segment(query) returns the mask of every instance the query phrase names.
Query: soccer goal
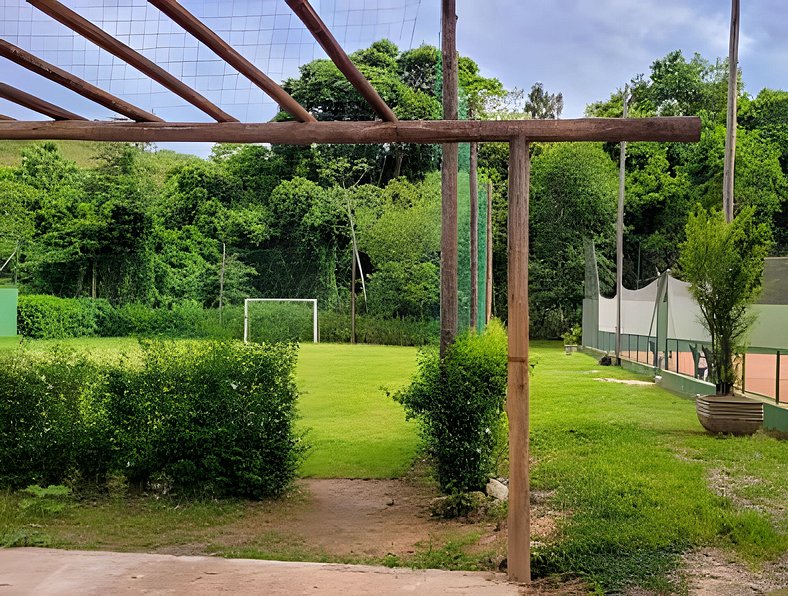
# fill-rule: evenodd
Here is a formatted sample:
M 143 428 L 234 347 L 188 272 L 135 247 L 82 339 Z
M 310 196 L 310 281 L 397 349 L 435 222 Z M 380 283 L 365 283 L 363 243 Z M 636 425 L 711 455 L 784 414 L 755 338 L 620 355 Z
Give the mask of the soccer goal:
M 319 339 L 318 316 L 318 303 L 317 299 L 291 299 L 269 298 L 247 298 L 244 302 L 244 343 L 248 343 L 251 339 L 250 312 L 250 304 L 257 303 L 281 304 L 294 303 L 306 303 L 311 304 L 312 310 L 312 328 L 313 342 L 318 343 Z M 282 313 L 273 312 L 268 315 L 281 318 Z

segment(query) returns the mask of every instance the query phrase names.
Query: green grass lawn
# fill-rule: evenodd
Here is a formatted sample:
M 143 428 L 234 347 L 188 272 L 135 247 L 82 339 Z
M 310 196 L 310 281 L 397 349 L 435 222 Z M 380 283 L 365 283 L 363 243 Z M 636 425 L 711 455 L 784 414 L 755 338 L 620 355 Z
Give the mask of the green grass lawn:
M 300 473 L 307 477 L 396 478 L 408 469 L 416 454 L 418 439 L 416 423 L 405 421 L 402 407 L 386 395 L 386 390 L 395 390 L 408 382 L 415 369 L 416 347 L 304 343 L 300 346 L 297 370 L 297 383 L 299 390 L 299 428 L 307 431 L 307 441 L 311 447 Z M 138 340 L 131 338 L 79 338 L 64 340 L 41 340 L 27 343 L 32 350 L 40 350 L 58 344 L 90 352 L 95 358 L 110 359 L 126 354 L 132 358 L 138 349 Z M 16 342 L 5 342 L 0 349 L 12 347 Z
M 385 389 L 394 390 L 407 383 L 415 369 L 416 349 L 407 347 L 329 344 L 301 344 L 296 378 L 300 392 L 299 407 L 302 414 L 301 426 L 308 429 L 307 442 L 313 447 L 301 470 L 303 476 L 327 477 L 374 478 L 396 477 L 404 473 L 415 457 L 418 440 L 416 424 L 405 421 L 402 407 L 385 394 Z
M 537 570 L 581 572 L 607 588 L 619 589 L 632 579 L 651 588 L 666 589 L 666 575 L 676 566 L 680 552 L 703 545 L 716 545 L 732 550 L 742 559 L 754 565 L 783 556 L 788 547 L 788 444 L 761 433 L 751 437 L 714 437 L 704 432 L 697 419 L 693 403 L 655 386 L 637 386 L 600 381 L 596 378 L 644 379 L 620 369 L 600 366 L 586 354 L 563 355 L 555 344 L 536 343 L 531 354 L 538 361 L 532 383 L 531 442 L 534 461 L 532 488 L 549 492 L 553 506 L 568 512 L 555 540 L 535 566 Z
M 693 402 L 656 387 L 602 381 L 598 378 L 645 380 L 620 368 L 599 366 L 593 358 L 582 354 L 565 355 L 557 342 L 534 342 L 531 353 L 536 362 L 531 388 L 532 488 L 551 511 L 559 512 L 556 530 L 534 551 L 533 567 L 536 574 L 560 573 L 585 577 L 591 585 L 606 591 L 623 591 L 633 584 L 660 591 L 683 590 L 673 576 L 682 552 L 706 546 L 718 546 L 754 568 L 786 555 L 788 540 L 788 442 L 759 433 L 751 437 L 717 437 L 707 434 L 698 423 Z M 308 440 L 314 447 L 302 470 L 302 475 L 325 477 L 388 477 L 404 473 L 416 454 L 417 434 L 414 425 L 405 422 L 402 410 L 380 387 L 395 388 L 406 382 L 415 367 L 414 348 L 303 344 L 297 371 L 303 428 L 309 428 Z M 200 541 L 208 504 L 179 509 L 178 515 L 159 511 L 156 504 L 136 504 L 118 524 L 127 524 L 134 541 L 124 548 L 140 549 L 144 545 Z M 56 544 L 74 548 L 86 545 L 79 532 L 80 518 L 95 519 L 96 508 L 78 508 L 56 528 Z M 65 341 L 107 357 L 135 350 L 135 340 L 122 339 Z M 471 544 L 465 552 L 458 551 L 454 566 L 479 567 L 478 548 Z M 15 519 L 14 497 L 0 495 L 0 518 Z M 242 523 L 245 506 L 236 503 L 221 514 L 233 523 Z M 106 510 L 123 518 L 124 507 L 109 503 Z M 124 549 L 123 535 L 113 535 L 111 548 Z M 147 510 L 156 510 L 157 524 L 148 522 Z M 210 540 L 221 542 L 220 527 Z M 33 350 L 50 343 L 34 342 Z

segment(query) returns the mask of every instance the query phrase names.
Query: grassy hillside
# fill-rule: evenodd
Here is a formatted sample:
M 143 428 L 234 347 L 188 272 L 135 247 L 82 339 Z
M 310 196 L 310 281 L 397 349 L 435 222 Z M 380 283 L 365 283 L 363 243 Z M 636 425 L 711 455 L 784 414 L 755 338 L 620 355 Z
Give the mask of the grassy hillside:
M 141 155 L 140 162 L 150 176 L 159 183 L 163 182 L 166 176 L 171 169 L 184 162 L 201 159 L 193 155 L 179 153 L 169 150 L 162 150 L 153 152 L 146 152 Z M 90 141 L 52 141 L 57 145 L 66 159 L 76 162 L 79 167 L 89 169 L 97 166 L 96 156 L 100 153 L 102 143 Z M 20 165 L 23 148 L 36 144 L 40 141 L 16 141 L 0 140 L 0 166 L 16 167 Z

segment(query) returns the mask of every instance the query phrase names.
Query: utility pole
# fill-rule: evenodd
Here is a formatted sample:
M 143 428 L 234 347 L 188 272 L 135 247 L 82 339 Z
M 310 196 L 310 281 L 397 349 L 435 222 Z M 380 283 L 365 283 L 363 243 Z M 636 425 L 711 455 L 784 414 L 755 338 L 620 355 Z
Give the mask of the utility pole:
M 616 241 L 617 249 L 616 282 L 617 320 L 616 325 L 615 348 L 616 364 L 621 366 L 621 319 L 623 280 L 623 238 L 625 185 L 626 141 L 621 141 L 620 148 L 619 180 L 618 199 L 617 226 L 617 237 Z M 629 88 L 626 84 L 623 91 L 623 118 L 627 118 L 628 114 Z
M 730 223 L 733 219 L 734 207 L 734 176 L 737 120 L 738 70 L 738 53 L 740 10 L 740 0 L 732 0 L 729 48 L 729 70 L 725 151 L 723 191 L 723 205 L 726 221 Z

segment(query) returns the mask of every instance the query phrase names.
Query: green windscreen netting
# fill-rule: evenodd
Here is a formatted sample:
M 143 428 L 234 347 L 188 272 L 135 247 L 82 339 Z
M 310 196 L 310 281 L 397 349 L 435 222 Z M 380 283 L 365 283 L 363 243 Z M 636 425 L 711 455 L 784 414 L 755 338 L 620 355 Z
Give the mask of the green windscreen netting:
M 458 313 L 460 330 L 467 329 L 470 325 L 471 298 L 470 219 L 470 193 L 469 178 L 466 161 L 464 170 L 461 150 L 460 165 L 460 171 L 458 176 Z M 477 330 L 482 331 L 485 326 L 486 298 L 485 284 L 487 267 L 486 255 L 487 251 L 486 235 L 487 221 L 487 194 L 485 184 L 480 182 L 478 194 L 478 260 L 478 298 L 477 303 L 478 307 Z

